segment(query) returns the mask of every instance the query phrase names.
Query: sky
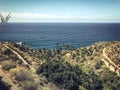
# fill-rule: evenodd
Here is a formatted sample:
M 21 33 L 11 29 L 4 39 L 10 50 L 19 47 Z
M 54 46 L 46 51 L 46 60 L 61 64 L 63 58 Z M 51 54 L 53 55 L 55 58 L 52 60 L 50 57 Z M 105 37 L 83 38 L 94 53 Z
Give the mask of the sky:
M 9 13 L 11 13 L 11 17 L 10 22 L 119 22 L 120 20 L 120 0 L 0 0 L 0 12 L 4 17 Z

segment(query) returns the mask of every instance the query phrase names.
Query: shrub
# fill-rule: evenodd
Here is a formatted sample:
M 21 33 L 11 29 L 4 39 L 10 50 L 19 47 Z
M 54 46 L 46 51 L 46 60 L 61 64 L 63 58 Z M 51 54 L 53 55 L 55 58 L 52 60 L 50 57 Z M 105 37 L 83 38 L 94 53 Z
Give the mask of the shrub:
M 82 83 L 82 86 L 86 88 L 88 90 L 102 90 L 103 86 L 102 87 L 102 82 L 99 78 L 94 72 L 90 71 L 87 78 L 86 79 L 84 83 Z
M 37 74 L 41 74 L 45 76 L 47 77 L 45 78 L 49 79 L 47 80 L 55 84 L 59 87 L 64 90 L 64 89 L 71 90 L 79 90 L 79 87 L 82 86 L 86 89 L 89 90 L 101 90 L 102 88 L 102 83 L 98 76 L 93 72 L 88 70 L 87 75 L 86 73 L 82 71 L 80 67 L 76 65 L 77 66 L 72 66 L 68 63 L 66 62 L 65 64 L 65 62 L 61 60 L 59 61 L 49 61 L 41 65 L 40 66 L 37 70 Z
M 9 72 L 11 75 L 11 77 L 15 77 L 19 72 L 25 69 L 26 68 L 17 66 L 16 68 L 13 68 L 9 70 Z
M 42 74 L 46 76 L 46 77 L 49 81 L 54 83 L 59 87 L 62 89 L 65 88 L 63 89 L 74 90 L 78 90 L 78 85 L 81 84 L 81 76 L 84 75 L 81 70 L 78 66 L 73 67 L 68 63 L 63 63 L 63 62 L 61 59 L 60 61 L 56 61 L 52 62 L 54 61 L 50 61 L 46 63 L 45 63 L 38 68 L 37 72 L 38 74 Z
M 38 88 L 37 84 L 36 84 L 33 82 L 25 82 L 23 85 L 23 90 L 38 90 Z
M 1 80 L 3 78 L 1 77 L 0 76 L 0 90 L 10 90 L 11 86 L 7 83 L 5 83 L 5 82 Z
M 105 71 L 101 74 L 103 75 L 99 75 L 102 77 L 102 82 L 104 87 L 103 90 L 120 90 L 120 77 L 115 74 L 117 73 L 107 70 L 108 69 L 104 70 Z
M 104 62 L 100 61 L 96 63 L 95 67 L 96 69 L 100 69 L 102 67 L 103 63 Z
M 5 55 L 9 55 L 12 54 L 11 50 L 7 49 L 5 49 L 4 52 Z
M 31 75 L 30 76 L 30 72 L 26 71 L 22 71 L 24 70 L 21 71 L 18 73 L 17 74 L 15 77 L 16 80 L 19 81 L 33 81 L 33 79 Z
M 2 68 L 7 71 L 8 71 L 12 68 L 15 68 L 16 67 L 15 63 L 14 63 L 11 61 L 4 61 L 2 64 Z

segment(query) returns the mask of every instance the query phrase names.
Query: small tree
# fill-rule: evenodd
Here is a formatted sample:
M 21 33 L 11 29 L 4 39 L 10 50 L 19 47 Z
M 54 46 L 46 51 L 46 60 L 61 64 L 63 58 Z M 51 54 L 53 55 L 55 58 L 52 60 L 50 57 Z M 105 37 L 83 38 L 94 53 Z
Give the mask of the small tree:
M 2 14 L 0 14 L 1 22 L 3 24 L 8 24 L 6 23 L 10 20 L 8 19 L 11 18 L 11 14 L 10 13 L 4 18 Z

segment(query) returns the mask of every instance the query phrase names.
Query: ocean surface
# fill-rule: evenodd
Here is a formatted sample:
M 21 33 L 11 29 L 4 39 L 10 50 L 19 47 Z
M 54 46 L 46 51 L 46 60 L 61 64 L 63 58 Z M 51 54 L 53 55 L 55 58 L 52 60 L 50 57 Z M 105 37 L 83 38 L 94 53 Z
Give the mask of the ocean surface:
M 90 45 L 96 42 L 103 41 L 109 41 L 120 40 L 120 23 L 9 23 L 5 25 L 1 24 L 0 25 L 0 41 L 18 42 L 22 41 L 23 42 L 33 48 L 44 48 L 42 47 L 49 48 L 54 48 L 57 42 L 58 43 L 62 45 L 63 43 L 66 44 L 70 44 L 74 46 L 75 47 L 85 46 Z

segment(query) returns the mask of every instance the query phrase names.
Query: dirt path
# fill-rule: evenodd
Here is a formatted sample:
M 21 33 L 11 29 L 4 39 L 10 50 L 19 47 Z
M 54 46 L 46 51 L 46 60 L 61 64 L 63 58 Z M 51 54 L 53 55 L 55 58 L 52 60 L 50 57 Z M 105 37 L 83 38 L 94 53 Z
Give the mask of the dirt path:
M 36 69 L 28 63 L 26 61 L 19 53 L 5 44 L 3 44 L 4 46 L 5 47 L 13 52 L 13 53 L 17 55 L 17 56 L 23 63 L 29 67 L 31 71 L 34 75 L 34 79 L 36 83 L 40 83 L 44 84 L 45 87 L 46 85 L 42 79 L 43 78 L 38 77 L 40 76 L 36 74 Z M 19 90 L 21 89 L 16 89 L 14 88 L 19 87 L 12 84 L 9 85 L 16 86 L 10 89 L 13 90 Z M 10 79 L 11 83 L 12 81 L 10 77 L 7 77 L 9 81 Z M 40 88 L 42 87 L 40 86 L 39 86 Z M 1 73 L 1 69 L 0 71 Z M 5 78 L 6 78 L 6 77 L 5 76 Z M 7 80 L 7 82 L 8 82 L 8 81 Z
M 17 52 L 5 44 L 3 44 L 4 46 L 5 47 L 10 50 L 15 54 L 16 54 L 19 59 L 23 61 L 22 62 L 26 65 L 34 72 L 36 71 L 31 65 L 27 63 L 25 59 Z
M 107 56 L 105 52 L 106 48 L 103 49 L 103 54 L 104 58 L 105 58 L 113 65 L 118 69 L 120 70 L 120 67 L 119 67 Z

